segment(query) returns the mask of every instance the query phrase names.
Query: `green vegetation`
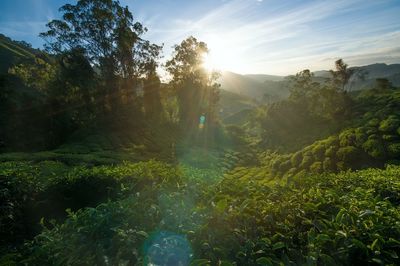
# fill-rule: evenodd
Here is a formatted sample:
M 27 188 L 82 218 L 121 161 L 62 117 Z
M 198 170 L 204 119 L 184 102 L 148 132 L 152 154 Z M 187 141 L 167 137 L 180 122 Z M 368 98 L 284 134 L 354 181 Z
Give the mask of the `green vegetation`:
M 1 163 L 1 176 L 7 184 L 2 195 L 13 195 L 3 203 L 2 224 L 7 225 L 7 230 L 2 231 L 2 240 L 16 241 L 24 238 L 25 234 L 40 232 L 40 227 L 27 228 L 23 221 L 39 221 L 41 216 L 42 231 L 18 253 L 10 253 L 2 258 L 3 263 L 18 261 L 34 265 L 53 264 L 73 264 L 98 265 L 127 263 L 136 264 L 146 261 L 167 264 L 173 261 L 185 261 L 194 256 L 193 265 L 217 264 L 221 262 L 251 265 L 284 263 L 289 264 L 338 264 L 376 263 L 397 264 L 400 248 L 400 213 L 398 207 L 400 200 L 400 168 L 392 166 L 384 170 L 373 169 L 338 174 L 302 175 L 286 184 L 276 183 L 266 168 L 234 168 L 223 175 L 210 171 L 201 171 L 182 165 L 177 167 L 156 161 L 123 164 L 115 166 L 81 167 L 69 167 L 61 163 L 44 161 L 39 163 Z M 171 245 L 168 256 L 158 257 L 145 248 L 151 239 L 162 232 L 182 237 L 179 244 L 191 246 L 180 247 L 183 253 L 175 252 L 178 247 Z M 51 218 L 61 220 L 66 214 L 63 210 L 68 207 L 68 218 L 62 223 L 50 222 Z
M 203 65 L 208 44 L 190 36 L 174 47 L 171 59 L 163 66 L 171 79 L 163 82 L 159 75 L 161 47 L 142 38 L 147 28 L 135 21 L 129 10 L 113 0 L 81 0 L 61 7 L 62 18 L 48 23 L 48 30 L 40 35 L 47 41 L 46 51 L 32 49 L 28 44 L 0 36 L 0 265 L 365 265 L 400 265 L 400 90 L 381 74 L 374 84 L 364 83 L 369 89 L 354 91 L 354 80 L 360 81 L 367 73 L 361 68 L 349 68 L 342 59 L 335 61 L 335 69 L 317 75 L 306 69 L 291 77 L 221 73 L 232 78 L 222 86 L 231 86 L 229 91 L 219 89 L 219 73 L 207 71 Z

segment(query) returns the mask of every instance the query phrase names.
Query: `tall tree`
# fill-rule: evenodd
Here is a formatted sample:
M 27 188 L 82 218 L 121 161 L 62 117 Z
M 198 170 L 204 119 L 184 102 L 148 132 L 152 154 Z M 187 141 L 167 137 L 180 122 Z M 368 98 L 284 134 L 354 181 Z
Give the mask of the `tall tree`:
M 314 74 L 309 70 L 305 69 L 294 76 L 290 77 L 290 98 L 293 100 L 303 99 L 308 97 L 309 98 L 315 93 L 316 89 L 319 85 L 319 83 L 313 81 Z
M 63 15 L 61 20 L 53 20 L 47 24 L 48 31 L 40 34 L 46 41 L 47 50 L 54 53 L 59 53 L 76 49 L 81 49 L 92 66 L 97 70 L 102 90 L 99 94 L 103 107 L 110 109 L 117 107 L 123 97 L 134 98 L 139 77 L 144 76 L 149 71 L 148 64 L 158 58 L 161 47 L 141 38 L 147 29 L 138 22 L 134 22 L 133 17 L 127 7 L 121 7 L 119 1 L 113 0 L 79 0 L 75 5 L 67 4 L 59 8 Z
M 206 44 L 191 36 L 182 41 L 180 45 L 176 45 L 174 49 L 173 58 L 166 63 L 166 68 L 172 77 L 171 83 L 177 93 L 179 105 L 180 123 L 185 127 L 192 128 L 197 126 L 200 117 L 204 116 L 208 125 L 213 124 L 216 120 L 216 112 L 219 96 L 218 84 L 216 82 L 217 74 L 208 72 L 204 67 L 204 56 L 209 52 Z
M 149 74 L 144 80 L 144 95 L 143 97 L 145 114 L 146 118 L 156 122 L 160 120 L 162 112 L 161 99 L 160 94 L 161 82 L 155 71 L 149 73 Z
M 352 69 L 348 68 L 348 64 L 344 63 L 343 59 L 338 59 L 335 63 L 335 70 L 329 70 L 332 75 L 333 79 L 332 79 L 334 86 L 336 86 L 342 91 L 344 91 L 346 86 L 349 82 L 350 79 L 354 73 L 354 69 Z

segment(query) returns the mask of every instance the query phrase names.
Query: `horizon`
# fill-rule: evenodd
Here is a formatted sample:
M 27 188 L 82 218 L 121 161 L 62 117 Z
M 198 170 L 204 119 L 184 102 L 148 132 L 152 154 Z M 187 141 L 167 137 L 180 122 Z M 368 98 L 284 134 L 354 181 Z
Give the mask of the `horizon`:
M 256 0 L 189 1 L 141 1 L 123 0 L 119 3 L 128 6 L 135 19 L 149 29 L 144 37 L 157 44 L 164 43 L 163 61 L 169 59 L 172 52 L 172 46 L 179 43 L 186 37 L 191 35 L 206 43 L 210 49 L 209 62 L 210 68 L 242 74 L 266 74 L 284 76 L 293 74 L 305 69 L 313 71 L 331 69 L 335 60 L 342 57 L 350 66 L 362 66 L 377 63 L 395 64 L 400 62 L 400 49 L 397 45 L 400 41 L 400 2 L 392 0 L 378 1 L 312 1 L 304 0 L 291 2 Z M 67 3 L 74 3 L 75 1 L 56 0 L 58 1 L 43 0 L 37 1 L 5 0 L 0 3 L 2 14 L 0 18 L 0 33 L 16 40 L 31 43 L 34 48 L 43 48 L 44 41 L 37 35 L 46 29 L 46 22 L 59 17 L 58 8 Z M 19 8 L 22 3 L 26 7 L 22 12 Z

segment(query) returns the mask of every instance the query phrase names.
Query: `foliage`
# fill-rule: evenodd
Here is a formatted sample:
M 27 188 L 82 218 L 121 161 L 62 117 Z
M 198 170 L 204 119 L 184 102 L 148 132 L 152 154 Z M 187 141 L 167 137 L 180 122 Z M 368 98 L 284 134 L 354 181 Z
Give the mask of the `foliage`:
M 209 73 L 203 66 L 204 57 L 208 52 L 207 45 L 193 37 L 189 37 L 183 41 L 180 45 L 175 46 L 174 51 L 173 58 L 166 63 L 166 69 L 172 77 L 172 85 L 176 92 L 178 98 L 180 119 L 181 125 L 187 129 L 191 129 L 198 126 L 198 120 L 201 115 L 205 115 L 207 125 L 212 126 L 216 121 L 216 109 L 219 97 L 218 86 L 215 82 L 217 77 L 215 73 Z
M 35 168 L 34 176 L 42 176 L 44 170 L 59 169 L 58 174 L 68 174 L 70 180 L 107 175 L 120 183 L 119 198 L 103 203 L 94 208 L 85 208 L 75 212 L 69 211 L 68 217 L 64 222 L 50 224 L 44 220 L 44 229 L 34 240 L 18 251 L 17 255 L 7 254 L 1 259 L 32 264 L 64 264 L 77 265 L 136 264 L 145 261 L 186 261 L 190 259 L 194 264 L 204 262 L 215 264 L 222 262 L 244 265 L 255 265 L 259 263 L 280 264 L 355 264 L 376 263 L 397 264 L 400 243 L 396 240 L 400 237 L 400 228 L 397 222 L 400 218 L 400 214 L 396 206 L 400 200 L 399 168 L 392 166 L 384 170 L 371 169 L 358 172 L 350 172 L 337 174 L 299 175 L 286 185 L 273 183 L 267 168 L 237 168 L 232 170 L 213 186 L 201 176 L 202 170 L 196 173 L 188 168 L 184 171 L 155 161 L 134 164 L 125 164 L 113 167 L 78 168 L 67 169 L 61 165 L 47 164 L 38 168 L 27 165 L 9 165 L 2 168 L 27 173 Z M 162 245 L 156 254 L 153 247 L 162 241 L 173 240 L 169 246 Z M 169 256 L 157 257 L 158 252 L 167 252 Z M 314 164 L 313 168 L 320 169 L 320 165 Z M 179 253 L 169 253 L 170 248 Z M 58 180 L 58 175 L 54 175 L 53 180 Z

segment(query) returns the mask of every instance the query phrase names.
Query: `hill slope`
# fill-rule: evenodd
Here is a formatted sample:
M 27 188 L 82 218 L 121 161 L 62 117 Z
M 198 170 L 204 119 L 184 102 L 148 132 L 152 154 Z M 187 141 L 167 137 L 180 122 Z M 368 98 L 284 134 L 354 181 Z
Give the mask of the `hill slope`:
M 4 35 L 0 34 L 0 74 L 6 74 L 9 68 L 25 59 L 33 58 L 38 51 L 39 50 L 32 49 L 27 43 L 23 42 L 14 41 Z
M 285 82 L 282 77 L 277 76 L 265 75 L 243 75 L 231 72 L 223 71 L 218 81 L 221 85 L 221 89 L 231 92 L 253 98 L 260 102 L 264 100 L 276 100 L 284 98 L 288 96 L 288 90 Z
M 219 103 L 220 109 L 220 118 L 223 119 L 247 109 L 251 109 L 256 108 L 257 104 L 254 99 L 251 98 L 244 95 L 242 95 L 221 89 L 220 92 L 220 99 Z
M 221 85 L 221 88 L 227 91 L 253 98 L 260 102 L 273 102 L 287 97 L 289 94 L 286 78 L 288 77 L 263 74 L 249 74 L 243 75 L 231 72 L 223 71 L 218 81 Z M 372 65 L 350 67 L 356 71 L 352 79 L 351 77 L 347 90 L 352 91 L 368 89 L 374 86 L 376 78 L 386 78 L 396 87 L 400 86 L 400 64 L 391 64 L 377 63 Z M 328 70 L 320 70 L 314 72 L 316 81 L 322 83 L 332 76 Z M 359 77 L 364 75 L 364 78 Z

